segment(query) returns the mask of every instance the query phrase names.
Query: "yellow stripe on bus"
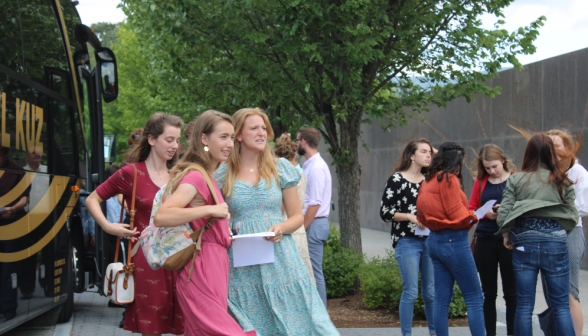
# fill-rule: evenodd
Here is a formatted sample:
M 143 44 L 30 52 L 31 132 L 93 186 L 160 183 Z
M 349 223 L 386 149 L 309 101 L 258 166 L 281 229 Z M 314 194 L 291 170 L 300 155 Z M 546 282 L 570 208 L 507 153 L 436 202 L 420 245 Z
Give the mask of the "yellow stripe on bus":
M 0 170 L 0 177 L 2 177 L 2 175 L 3 175 L 5 171 L 4 170 Z
M 69 201 L 65 209 L 51 230 L 40 240 L 36 243 L 30 247 L 20 251 L 11 253 L 0 253 L 0 262 L 14 262 L 22 260 L 31 256 L 35 254 L 48 244 L 57 234 L 60 231 L 74 207 L 78 199 L 77 193 L 72 193 Z
M 11 190 L 6 194 L 0 197 L 0 207 L 3 207 L 13 202 L 19 198 L 26 190 L 30 185 L 35 177 L 36 177 L 37 173 L 26 173 L 19 183 Z
M 71 52 L 71 48 L 69 38 L 67 31 L 68 28 L 65 23 L 63 14 L 61 8 L 60 0 L 55 0 L 58 12 L 59 18 L 62 24 L 64 36 L 64 40 L 66 44 L 66 49 L 69 60 L 69 63 L 73 80 L 73 85 L 76 99 L 82 132 L 84 142 L 86 141 L 85 126 L 83 120 L 81 103 L 80 96 L 78 91 L 77 76 L 77 72 L 75 68 L 75 63 Z M 69 1 L 65 4 L 69 6 Z M 75 29 L 72 26 L 71 29 Z
M 8 225 L 2 226 L 0 228 L 0 241 L 10 240 L 22 237 L 35 229 L 50 215 L 61 198 L 68 184 L 70 177 L 55 176 L 52 181 L 50 186 L 45 194 L 31 212 L 22 218 Z M 14 190 L 14 189 L 8 193 L 11 194 Z

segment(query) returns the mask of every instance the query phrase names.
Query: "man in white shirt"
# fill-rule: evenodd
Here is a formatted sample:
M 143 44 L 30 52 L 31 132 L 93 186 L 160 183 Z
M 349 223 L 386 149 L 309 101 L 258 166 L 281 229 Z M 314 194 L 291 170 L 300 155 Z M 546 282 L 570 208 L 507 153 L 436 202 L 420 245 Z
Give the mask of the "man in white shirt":
M 24 167 L 25 170 L 34 171 L 40 173 L 35 176 L 31 184 L 31 189 L 29 201 L 25 209 L 29 213 L 35 208 L 41 199 L 45 194 L 49 188 L 50 180 L 49 176 L 47 173 L 47 166 L 41 164 L 42 155 L 35 152 L 31 153 L 27 151 L 25 155 L 25 159 L 28 163 Z M 46 209 L 38 209 L 40 210 L 44 210 L 49 213 L 52 210 L 48 208 Z
M 327 302 L 325 281 L 322 268 L 323 254 L 323 247 L 329 235 L 329 222 L 328 218 L 329 214 L 332 189 L 332 181 L 330 171 L 328 166 L 321 156 L 317 149 L 320 141 L 320 132 L 316 129 L 311 127 L 301 128 L 297 135 L 297 151 L 299 155 L 305 156 L 306 160 L 303 166 L 303 172 L 307 180 L 307 184 L 303 211 L 304 217 L 304 225 L 307 232 L 307 238 L 310 257 L 316 282 L 316 286 L 320 296 L 326 307 Z

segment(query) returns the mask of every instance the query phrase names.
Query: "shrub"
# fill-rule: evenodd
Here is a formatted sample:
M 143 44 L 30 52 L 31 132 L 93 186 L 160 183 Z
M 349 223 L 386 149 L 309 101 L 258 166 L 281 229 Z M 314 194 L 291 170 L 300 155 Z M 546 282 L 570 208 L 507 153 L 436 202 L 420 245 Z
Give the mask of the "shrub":
M 341 247 L 339 230 L 331 224 L 328 239 L 324 245 L 323 264 L 323 272 L 325 279 L 327 294 L 327 298 L 335 298 L 344 296 L 352 293 L 354 289 L 354 284 L 358 274 L 359 268 L 363 262 L 363 255 L 355 253 L 352 248 L 343 248 Z
M 402 292 L 402 281 L 399 269 L 394 256 L 393 252 L 389 250 L 387 256 L 382 258 L 374 257 L 367 261 L 360 269 L 359 275 L 361 283 L 361 291 L 365 293 L 363 300 L 367 308 L 371 309 L 375 309 L 382 306 L 386 306 L 395 302 L 399 302 Z
M 467 308 L 460 289 L 457 284 L 454 284 L 454 290 L 453 297 L 448 310 L 448 318 L 457 318 L 465 316 L 467 312 Z M 414 315 L 416 319 L 425 319 L 426 317 L 423 297 L 422 296 L 420 290 L 420 277 L 419 280 L 419 295 L 414 307 Z

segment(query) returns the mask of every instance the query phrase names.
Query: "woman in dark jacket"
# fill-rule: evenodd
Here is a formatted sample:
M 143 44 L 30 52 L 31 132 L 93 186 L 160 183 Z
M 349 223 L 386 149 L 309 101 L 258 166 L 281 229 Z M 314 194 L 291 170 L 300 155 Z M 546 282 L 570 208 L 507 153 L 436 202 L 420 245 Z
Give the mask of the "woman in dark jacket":
M 496 222 L 499 210 L 489 209 L 485 216 L 481 218 L 477 226 L 475 236 L 475 259 L 484 295 L 484 312 L 486 335 L 491 336 L 496 336 L 496 306 L 498 270 L 499 266 L 506 308 L 507 335 L 514 335 L 514 323 L 517 303 L 516 298 L 516 285 L 512 261 L 512 250 L 506 248 L 503 244 L 502 235 L 495 235 L 499 228 Z M 507 179 L 516 168 L 506 156 L 500 147 L 493 144 L 486 144 L 480 151 L 478 156 L 472 163 L 470 169 L 471 174 L 476 178 L 469 202 L 469 210 L 476 210 L 491 200 L 496 200 L 495 207 L 499 207 L 501 202 Z

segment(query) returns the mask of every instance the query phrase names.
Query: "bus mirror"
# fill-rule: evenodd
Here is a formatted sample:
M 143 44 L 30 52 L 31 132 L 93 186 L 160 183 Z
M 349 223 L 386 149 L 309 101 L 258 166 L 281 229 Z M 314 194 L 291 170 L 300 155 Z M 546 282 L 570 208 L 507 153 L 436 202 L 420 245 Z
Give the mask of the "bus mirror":
M 101 79 L 101 91 L 105 102 L 110 102 L 115 100 L 118 95 L 118 88 L 117 67 L 115 55 L 109 48 L 101 48 L 95 52 L 97 63 L 98 74 Z

